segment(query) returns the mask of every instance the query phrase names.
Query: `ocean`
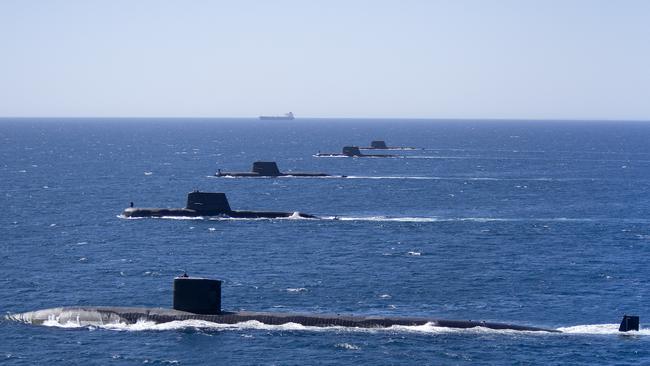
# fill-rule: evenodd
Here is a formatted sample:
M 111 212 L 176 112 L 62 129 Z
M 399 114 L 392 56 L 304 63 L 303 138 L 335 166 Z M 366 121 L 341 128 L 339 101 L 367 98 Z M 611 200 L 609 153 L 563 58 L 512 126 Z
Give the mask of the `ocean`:
M 643 329 L 650 316 L 650 269 L 647 263 L 650 247 L 650 122 L 561 121 L 297 119 L 293 121 L 262 121 L 251 119 L 0 119 L 0 198 L 0 263 L 4 274 L 0 280 L 0 311 L 5 314 L 62 306 L 91 305 L 171 307 L 173 278 L 179 274 L 223 279 L 223 309 L 236 310 L 424 317 L 503 322 L 564 330 L 562 334 L 471 329 L 445 329 L 429 325 L 383 329 L 313 328 L 292 324 L 273 326 L 252 322 L 228 326 L 191 321 L 158 324 L 57 325 L 34 326 L 1 319 L 0 363 L 10 365 L 262 364 L 281 365 L 304 364 L 650 364 L 650 329 Z M 126 219 L 120 213 L 132 202 L 139 207 L 184 207 L 187 193 L 196 190 L 226 193 L 233 209 L 310 213 L 323 219 L 283 219 L 171 218 Z M 349 178 L 216 178 L 215 171 L 247 171 L 256 160 L 276 161 L 281 169 L 342 174 Z M 315 158 L 317 152 L 340 152 L 343 145 L 367 145 L 380 138 L 392 146 L 413 146 L 422 150 L 391 151 L 395 158 Z M 642 331 L 622 334 L 616 331 L 623 314 L 640 315 Z

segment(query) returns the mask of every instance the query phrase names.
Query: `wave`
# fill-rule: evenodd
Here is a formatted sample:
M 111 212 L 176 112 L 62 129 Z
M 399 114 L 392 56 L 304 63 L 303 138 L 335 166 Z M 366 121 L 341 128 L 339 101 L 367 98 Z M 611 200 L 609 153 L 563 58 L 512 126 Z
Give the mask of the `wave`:
M 650 329 L 623 333 L 618 331 L 618 324 L 602 324 L 580 325 L 556 328 L 563 333 L 552 333 L 528 331 L 504 330 L 491 329 L 482 327 L 466 328 L 468 329 L 440 327 L 432 323 L 415 326 L 393 326 L 385 328 L 362 328 L 335 326 L 325 327 L 306 326 L 295 323 L 287 323 L 280 325 L 271 325 L 255 321 L 249 321 L 233 324 L 222 324 L 199 320 L 188 320 L 159 323 L 144 320 L 129 324 L 121 322 L 104 323 L 100 322 L 93 324 L 70 321 L 61 324 L 54 318 L 43 323 L 44 326 L 72 329 L 86 329 L 93 330 L 98 328 L 116 331 L 140 332 L 145 331 L 170 331 L 192 329 L 208 331 L 233 331 L 252 330 L 275 331 L 335 332 L 368 333 L 374 334 L 385 333 L 400 333 L 429 334 L 433 335 L 440 334 L 493 334 L 514 335 L 523 334 L 539 336 L 582 335 L 650 336 Z
M 115 216 L 118 218 L 128 220 L 154 219 L 158 219 L 179 220 L 204 220 L 205 218 L 201 216 L 190 217 L 186 216 L 173 216 L 151 217 L 129 217 L 125 216 L 122 214 Z
M 463 221 L 472 222 L 593 222 L 600 221 L 602 220 L 587 218 L 567 218 L 563 217 L 549 218 L 509 218 L 487 217 L 454 217 L 448 218 L 435 216 L 411 217 L 372 216 L 324 216 L 320 218 L 324 220 L 347 221 L 367 221 L 390 222 L 465 222 Z
M 555 181 L 559 182 L 572 181 L 592 181 L 601 180 L 598 178 L 562 178 L 540 177 L 534 177 L 530 178 L 524 177 L 519 178 L 517 177 L 508 178 L 494 177 L 453 177 L 431 176 L 347 176 L 348 179 L 402 179 L 425 180 L 449 180 L 472 181 L 546 181 L 551 182 Z
M 218 177 L 213 175 L 209 175 L 205 178 L 216 179 L 307 179 L 311 180 L 316 179 L 373 179 L 380 180 L 385 179 L 408 180 L 441 180 L 464 181 L 530 181 L 553 182 L 593 181 L 614 180 L 618 180 L 609 178 L 585 177 L 562 178 L 554 177 L 481 177 L 471 176 L 467 177 L 461 176 L 376 176 L 350 175 L 310 176 L 297 176 L 289 175 L 274 177 L 265 176 L 259 177 L 240 177 L 226 176 Z
M 349 158 L 349 156 L 338 155 L 334 156 L 324 155 L 319 155 L 313 154 L 312 157 L 321 158 Z
M 301 213 L 297 211 L 295 211 L 288 217 L 286 219 L 294 220 L 311 219 L 301 216 Z
M 422 148 L 421 151 L 439 151 L 464 152 L 485 154 L 486 153 L 504 153 L 527 154 L 566 154 L 570 156 L 574 156 L 579 154 L 592 155 L 609 155 L 638 156 L 649 156 L 650 153 L 646 152 L 602 151 L 580 150 L 530 150 L 508 149 L 484 149 L 462 148 Z M 515 136 L 511 136 L 511 138 L 517 138 Z
M 347 221 L 390 222 L 436 223 L 455 222 L 475 222 L 479 223 L 500 222 L 520 222 L 547 223 L 551 222 L 566 223 L 610 223 L 633 224 L 650 224 L 650 219 L 642 218 L 580 218 L 558 217 L 517 218 L 499 217 L 450 217 L 428 216 L 415 217 L 383 216 L 378 215 L 376 216 L 321 216 L 320 220 Z
M 361 349 L 360 346 L 348 343 L 339 343 L 335 345 L 335 347 L 340 348 L 347 350 L 359 350 Z
M 395 332 L 406 333 L 429 334 L 459 333 L 472 334 L 494 333 L 498 334 L 541 333 L 537 332 L 506 330 L 500 330 L 478 327 L 465 329 L 455 328 L 439 327 L 431 323 L 415 326 L 394 326 L 383 328 L 365 328 L 334 326 L 326 327 L 305 326 L 297 323 L 287 323 L 279 325 L 270 325 L 255 320 L 232 324 L 223 324 L 200 320 L 192 320 L 174 321 L 163 323 L 157 323 L 145 320 L 130 324 L 121 322 L 90 324 L 86 322 L 78 323 L 74 321 L 68 321 L 62 324 L 53 319 L 43 323 L 44 326 L 72 329 L 104 329 L 118 331 L 168 331 L 192 329 L 197 329 L 211 331 L 239 331 L 244 330 L 283 331 L 330 332 L 378 333 Z
M 581 218 L 555 217 L 519 218 L 497 217 L 451 217 L 429 216 L 389 216 L 383 215 L 361 216 L 331 215 L 319 216 L 316 218 L 311 218 L 301 217 L 299 212 L 295 212 L 288 217 L 272 218 L 236 218 L 224 216 L 204 216 L 192 217 L 174 216 L 152 217 L 126 217 L 123 215 L 117 215 L 118 218 L 128 220 L 153 219 L 178 220 L 233 221 L 267 221 L 278 220 L 305 221 L 316 220 L 339 221 L 370 222 L 395 222 L 428 223 L 463 222 L 476 222 L 480 223 L 497 222 L 537 222 L 541 223 L 548 222 L 589 223 L 613 223 L 636 224 L 650 224 L 650 219 L 642 218 Z
M 380 180 L 386 179 L 405 180 L 441 180 L 464 181 L 530 181 L 553 182 L 592 181 L 599 181 L 603 178 L 594 178 L 590 177 L 580 178 L 564 178 L 542 177 L 455 177 L 433 176 L 372 176 L 350 175 L 346 176 L 342 175 L 337 175 L 310 177 L 300 176 L 291 176 L 291 175 L 275 177 L 237 177 L 227 176 L 219 177 L 210 175 L 205 178 L 224 179 L 311 179 L 357 179 Z
M 480 156 L 476 155 L 458 156 L 440 156 L 418 155 L 403 155 L 399 156 L 394 156 L 391 158 L 418 159 L 428 159 L 451 160 L 492 160 L 525 161 L 550 161 L 550 160 L 558 162 L 585 162 L 608 163 L 634 163 L 645 164 L 650 163 L 650 160 L 642 159 L 637 160 L 631 159 L 599 159 L 577 158 L 554 158 L 550 159 L 545 157 L 521 157 L 491 156 Z
M 395 222 L 438 222 L 443 220 L 437 217 L 398 217 L 376 216 L 325 216 L 321 217 L 322 220 L 343 221 L 366 221 Z
M 650 163 L 650 160 L 646 159 L 607 159 L 585 158 L 563 157 L 556 157 L 550 158 L 542 156 L 538 157 L 524 156 L 493 156 L 471 155 L 412 155 L 400 155 L 378 156 L 372 156 L 372 154 L 367 154 L 369 155 L 352 157 L 350 158 L 374 158 L 399 159 L 426 159 L 449 160 L 493 160 L 524 161 L 547 161 L 551 160 L 559 162 L 585 162 L 608 163 L 633 163 L 646 164 Z M 313 157 L 320 158 L 349 158 L 350 156 L 339 155 L 333 156 L 315 155 L 314 153 Z M 436 151 L 434 150 L 429 150 L 425 149 L 425 151 Z
M 301 287 L 299 288 L 287 288 L 286 291 L 292 293 L 304 292 L 308 291 L 307 288 Z
M 591 324 L 589 325 L 579 325 L 568 327 L 562 327 L 556 329 L 566 334 L 573 334 L 596 335 L 616 335 L 635 336 L 637 335 L 646 336 L 650 335 L 650 329 L 640 329 L 639 331 L 625 332 L 618 332 L 619 324 Z
M 425 180 L 433 180 L 454 179 L 461 179 L 459 178 L 447 178 L 437 177 L 417 176 L 347 176 L 348 179 L 402 179 Z

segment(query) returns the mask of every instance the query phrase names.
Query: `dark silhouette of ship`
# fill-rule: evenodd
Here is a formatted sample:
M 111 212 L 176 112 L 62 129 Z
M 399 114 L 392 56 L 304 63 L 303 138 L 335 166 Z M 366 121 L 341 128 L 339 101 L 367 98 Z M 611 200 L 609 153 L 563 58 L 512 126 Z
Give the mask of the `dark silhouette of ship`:
M 132 324 L 144 321 L 158 323 L 189 320 L 199 320 L 223 324 L 234 324 L 250 321 L 256 321 L 270 325 L 280 325 L 290 323 L 296 323 L 304 326 L 323 327 L 339 326 L 361 328 L 383 328 L 397 325 L 404 326 L 419 326 L 427 324 L 438 327 L 465 329 L 479 327 L 500 330 L 505 330 L 560 333 L 560 330 L 511 324 L 466 320 L 448 320 L 423 317 L 400 317 L 368 316 L 311 314 L 243 311 L 235 312 L 223 311 L 221 307 L 221 280 L 189 277 L 185 274 L 174 279 L 173 292 L 173 309 L 154 308 L 91 306 L 63 307 L 6 315 L 4 319 L 38 325 L 54 321 L 64 324 L 74 322 L 80 325 L 97 325 L 115 323 L 123 323 Z M 639 316 L 625 315 L 618 331 L 639 330 Z
M 320 157 L 359 157 L 380 158 L 388 158 L 399 157 L 398 155 L 384 154 L 365 154 L 361 152 L 359 147 L 355 146 L 346 146 L 342 148 L 342 153 L 323 153 L 319 152 L 313 156 Z
M 215 175 L 218 177 L 281 177 L 285 176 L 302 177 L 331 177 L 332 175 L 324 173 L 314 172 L 280 172 L 276 163 L 272 162 L 257 161 L 253 163 L 252 167 L 250 172 L 232 172 L 222 171 L 219 169 Z M 344 177 L 346 176 L 340 175 L 334 177 Z
M 294 120 L 295 118 L 293 113 L 291 112 L 286 113 L 286 114 L 278 116 L 260 116 L 259 119 L 262 120 Z
M 386 142 L 382 140 L 372 140 L 370 146 L 368 147 L 360 147 L 361 150 L 418 150 L 419 148 L 412 147 L 396 146 L 387 146 Z
M 315 216 L 298 212 L 275 212 L 253 211 L 238 211 L 232 210 L 226 197 L 225 193 L 206 192 L 194 191 L 188 194 L 187 199 L 187 203 L 185 208 L 144 208 L 130 207 L 125 209 L 122 214 L 126 217 L 192 217 L 215 216 L 220 216 L 236 218 L 284 218 L 296 216 L 302 218 L 318 218 Z

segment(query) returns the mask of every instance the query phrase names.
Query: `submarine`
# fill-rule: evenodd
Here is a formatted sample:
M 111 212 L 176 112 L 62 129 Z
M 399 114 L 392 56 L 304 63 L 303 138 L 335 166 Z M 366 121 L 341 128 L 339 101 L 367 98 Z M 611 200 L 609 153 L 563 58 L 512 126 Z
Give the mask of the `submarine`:
M 361 157 L 382 158 L 390 158 L 399 157 L 398 155 L 384 154 L 365 154 L 361 152 L 359 146 L 346 146 L 342 148 L 342 153 L 323 153 L 319 152 L 313 156 L 320 157 Z
M 399 146 L 387 146 L 386 142 L 382 140 L 372 140 L 370 146 L 366 147 L 361 147 L 358 149 L 363 150 L 419 150 L 420 148 L 411 147 Z
M 122 214 L 123 216 L 136 218 L 147 217 L 163 217 L 172 216 L 189 217 L 212 216 L 221 216 L 235 218 L 285 218 L 290 217 L 311 218 L 315 220 L 316 216 L 297 212 L 274 212 L 252 211 L 240 211 L 232 210 L 226 197 L 225 193 L 209 192 L 201 192 L 197 190 L 187 194 L 187 203 L 185 208 L 146 208 L 130 207 L 125 209 Z
M 280 325 L 290 323 L 296 323 L 304 326 L 323 327 L 385 328 L 398 325 L 403 326 L 415 326 L 429 324 L 437 327 L 466 329 L 480 327 L 491 329 L 537 332 L 561 333 L 561 330 L 529 326 L 501 323 L 466 320 L 448 320 L 420 317 L 397 317 L 312 314 L 271 312 L 223 311 L 221 307 L 221 289 L 222 281 L 213 279 L 190 277 L 185 274 L 173 280 L 173 304 L 171 309 L 163 308 L 155 308 L 92 306 L 61 307 L 6 315 L 4 319 L 36 325 L 49 325 L 44 323 L 54 321 L 63 325 L 71 321 L 81 326 L 117 323 L 133 324 L 144 321 L 158 323 L 166 323 L 174 321 L 199 320 L 221 324 L 235 324 L 250 321 L 256 321 L 269 325 Z M 639 316 L 625 315 L 619 328 L 621 332 L 639 330 Z
M 292 177 L 337 177 L 344 178 L 347 176 L 341 175 L 331 175 L 326 173 L 302 172 L 280 172 L 276 162 L 257 161 L 253 163 L 252 168 L 250 172 L 226 172 L 219 169 L 215 175 L 218 177 L 285 177 L 283 176 Z

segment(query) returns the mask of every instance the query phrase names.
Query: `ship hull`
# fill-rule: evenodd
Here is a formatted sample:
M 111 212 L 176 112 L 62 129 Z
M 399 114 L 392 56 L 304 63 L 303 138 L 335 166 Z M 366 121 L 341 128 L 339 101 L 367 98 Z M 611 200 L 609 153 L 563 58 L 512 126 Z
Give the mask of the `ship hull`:
M 252 172 L 219 172 L 215 174 L 218 177 L 328 177 L 332 175 L 324 173 L 314 173 L 298 172 L 294 172 L 275 174 L 263 174 Z M 340 177 L 345 177 L 343 176 L 337 176 Z
M 317 218 L 316 216 L 297 212 L 275 212 L 253 211 L 200 211 L 183 208 L 128 208 L 123 211 L 122 215 L 126 217 L 133 218 L 160 217 L 204 217 L 217 216 L 233 218 L 267 218 L 271 219 L 280 218 L 298 217 L 303 218 Z
M 259 119 L 262 120 L 293 120 L 296 118 L 291 117 L 277 116 L 260 116 Z
M 291 323 L 314 327 L 385 328 L 395 326 L 419 326 L 427 324 L 438 327 L 464 329 L 480 327 L 489 329 L 557 333 L 559 330 L 502 323 L 497 323 L 466 320 L 449 320 L 413 317 L 350 316 L 344 315 L 318 315 L 294 313 L 250 312 L 222 312 L 218 314 L 199 314 L 169 309 L 155 308 L 107 307 L 61 307 L 30 312 L 7 315 L 5 319 L 36 325 L 50 325 L 55 322 L 65 325 L 71 322 L 80 326 L 101 325 L 115 323 L 121 323 L 132 324 L 144 321 L 158 323 L 166 323 L 174 321 L 199 320 L 220 324 L 234 324 L 252 321 L 256 321 L 270 325 L 279 325 Z
M 384 154 L 357 154 L 353 155 L 349 154 L 333 153 L 318 153 L 313 156 L 318 157 L 342 157 L 365 158 L 393 158 L 398 157 L 398 155 Z

